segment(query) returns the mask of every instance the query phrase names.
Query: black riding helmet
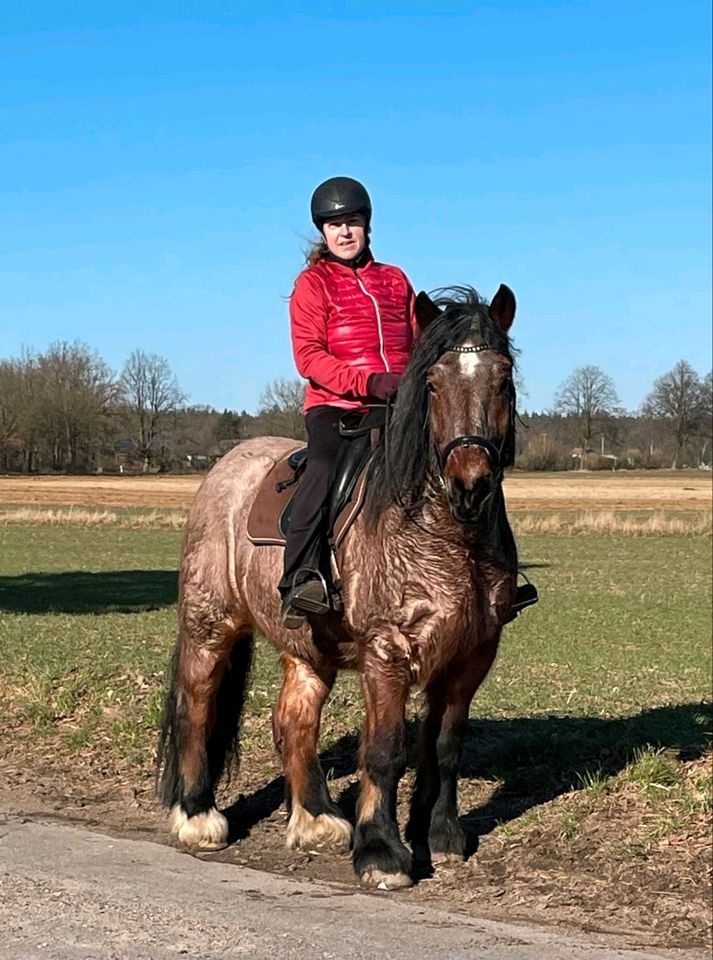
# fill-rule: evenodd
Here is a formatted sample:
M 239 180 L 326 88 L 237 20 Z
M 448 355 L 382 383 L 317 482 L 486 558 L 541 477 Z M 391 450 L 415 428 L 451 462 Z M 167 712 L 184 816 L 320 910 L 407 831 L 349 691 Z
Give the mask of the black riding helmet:
M 311 215 L 313 221 L 320 233 L 325 222 L 334 217 L 342 215 L 347 216 L 358 214 L 363 214 L 365 218 L 365 225 L 368 230 L 370 222 L 372 210 L 369 194 L 361 183 L 349 177 L 335 177 L 329 179 L 321 184 L 315 189 L 311 201 Z

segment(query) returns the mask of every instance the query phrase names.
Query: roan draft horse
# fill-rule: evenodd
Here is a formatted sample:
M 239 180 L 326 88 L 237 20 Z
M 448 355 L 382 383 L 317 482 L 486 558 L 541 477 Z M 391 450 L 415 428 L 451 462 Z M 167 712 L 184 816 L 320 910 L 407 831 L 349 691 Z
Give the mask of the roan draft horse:
M 281 627 L 278 591 L 283 550 L 276 546 L 253 546 L 246 536 L 247 517 L 259 485 L 274 463 L 297 445 L 286 438 L 256 438 L 240 444 L 218 462 L 201 486 L 189 515 L 183 542 L 179 591 L 179 633 L 159 748 L 160 791 L 171 812 L 171 828 L 181 846 L 206 850 L 227 845 L 228 822 L 216 806 L 215 787 L 228 762 L 235 757 L 253 631 L 260 630 L 280 649 L 284 680 L 273 714 L 274 740 L 283 762 L 289 812 L 287 843 L 290 848 L 350 844 L 353 829 L 330 797 L 317 753 L 321 714 L 339 668 L 356 669 L 360 674 L 366 713 L 360 751 L 360 789 L 353 840 L 353 866 L 362 883 L 388 890 L 411 885 L 411 854 L 401 839 L 396 816 L 396 787 L 405 770 L 405 709 L 410 687 L 419 685 L 429 708 L 420 728 L 420 758 L 405 840 L 428 844 L 433 861 L 465 852 L 465 837 L 457 815 L 457 775 L 471 699 L 490 668 L 516 593 L 517 556 L 502 493 L 503 470 L 513 461 L 515 405 L 512 351 L 508 333 L 515 315 L 515 296 L 503 284 L 489 306 L 472 288 L 453 288 L 432 300 L 420 293 L 415 306 L 421 333 L 402 381 L 390 423 L 372 452 L 365 505 L 339 548 L 344 612 L 310 617 L 308 625 L 290 632 Z

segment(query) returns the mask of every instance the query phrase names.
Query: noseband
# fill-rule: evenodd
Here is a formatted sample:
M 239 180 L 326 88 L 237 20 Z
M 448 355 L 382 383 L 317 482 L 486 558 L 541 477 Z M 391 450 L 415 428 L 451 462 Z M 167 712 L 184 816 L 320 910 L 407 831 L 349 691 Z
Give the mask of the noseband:
M 502 463 L 502 454 L 505 441 L 504 439 L 499 447 L 487 439 L 477 435 L 460 435 L 450 442 L 442 450 L 436 449 L 436 457 L 442 478 L 448 457 L 453 450 L 460 447 L 473 446 L 479 446 L 485 450 L 491 463 L 493 470 L 495 482 L 500 483 L 503 478 L 504 467 Z

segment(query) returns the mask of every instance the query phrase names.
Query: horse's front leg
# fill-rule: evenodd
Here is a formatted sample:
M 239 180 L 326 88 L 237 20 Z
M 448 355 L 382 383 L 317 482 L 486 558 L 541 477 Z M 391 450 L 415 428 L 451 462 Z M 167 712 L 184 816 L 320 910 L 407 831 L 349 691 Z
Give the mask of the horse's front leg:
M 411 855 L 400 839 L 396 813 L 397 787 L 406 765 L 405 734 L 405 707 L 410 681 L 407 661 L 385 662 L 367 654 L 363 669 L 362 681 L 366 710 L 366 718 L 360 753 L 361 785 L 354 842 L 353 861 L 355 872 L 363 883 L 383 889 L 394 889 L 411 886 Z
M 428 843 L 432 861 L 437 862 L 452 857 L 463 858 L 466 846 L 466 837 L 458 819 L 457 800 L 457 778 L 466 734 L 470 703 L 478 687 L 489 671 L 497 649 L 497 639 L 477 647 L 469 661 L 455 663 L 435 682 L 425 689 L 429 708 L 420 733 L 420 760 L 406 834 L 411 843 Z
M 281 659 L 284 675 L 282 689 L 273 714 L 273 732 L 275 744 L 282 757 L 290 816 L 288 824 L 286 842 L 289 848 L 301 848 L 322 844 L 348 848 L 351 840 L 351 826 L 331 799 L 319 761 L 317 750 L 322 709 L 334 683 L 336 672 L 332 667 L 314 668 L 305 662 L 283 652 Z

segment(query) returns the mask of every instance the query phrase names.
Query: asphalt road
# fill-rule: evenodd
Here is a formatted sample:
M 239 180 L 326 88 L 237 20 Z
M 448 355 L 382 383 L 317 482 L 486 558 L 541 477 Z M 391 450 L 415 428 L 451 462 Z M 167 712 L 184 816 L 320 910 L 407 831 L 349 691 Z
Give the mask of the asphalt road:
M 351 887 L 299 881 L 241 867 L 189 857 L 171 848 L 141 840 L 117 839 L 70 826 L 0 817 L 0 960 L 81 960 L 211 958 L 342 960 L 466 960 L 660 960 L 661 956 L 686 957 L 684 953 L 648 953 L 617 948 L 605 940 L 570 939 L 556 933 L 467 917 L 402 903 L 397 893 L 365 894 Z

